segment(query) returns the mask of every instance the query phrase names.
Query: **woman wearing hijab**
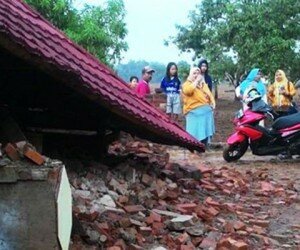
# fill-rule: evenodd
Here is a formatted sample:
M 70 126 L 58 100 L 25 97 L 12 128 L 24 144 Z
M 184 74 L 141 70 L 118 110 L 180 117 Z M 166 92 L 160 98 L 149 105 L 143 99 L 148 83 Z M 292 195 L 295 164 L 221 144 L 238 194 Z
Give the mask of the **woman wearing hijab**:
M 254 88 L 259 92 L 262 97 L 262 101 L 263 100 L 267 103 L 266 91 L 266 87 L 265 86 L 261 80 L 261 76 L 262 76 L 260 69 L 256 68 L 252 69 L 244 81 L 241 83 L 239 87 L 240 94 L 239 98 L 243 100 L 248 91 L 249 90 Z M 246 109 L 248 108 L 245 104 L 243 108 Z
M 293 107 L 292 100 L 293 96 L 297 93 L 292 82 L 289 82 L 286 76 L 284 71 L 280 70 L 277 70 L 275 74 L 275 81 L 273 84 L 269 86 L 268 91 L 268 98 L 274 110 L 281 116 L 286 115 L 292 113 Z
M 186 118 L 186 128 L 187 132 L 206 145 L 209 142 L 215 131 L 214 119 L 213 114 L 213 110 L 215 107 L 215 101 L 213 96 L 207 85 L 204 80 L 204 77 L 200 73 L 200 69 L 196 67 L 192 67 L 186 82 L 182 85 L 183 101 L 183 111 Z

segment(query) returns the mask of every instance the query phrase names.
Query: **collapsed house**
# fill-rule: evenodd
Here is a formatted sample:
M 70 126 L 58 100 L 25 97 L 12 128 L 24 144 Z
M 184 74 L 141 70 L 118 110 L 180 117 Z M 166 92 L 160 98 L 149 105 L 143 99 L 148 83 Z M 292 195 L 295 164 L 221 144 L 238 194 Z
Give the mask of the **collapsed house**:
M 35 11 L 20 0 L 0 0 L 0 104 L 1 130 L 0 141 L 3 146 L 28 140 L 42 153 L 55 158 L 57 151 L 78 146 L 80 150 L 71 152 L 75 154 L 84 150 L 99 156 L 103 153 L 111 139 L 121 131 L 125 131 L 139 137 L 160 143 L 185 147 L 191 150 L 204 151 L 203 145 L 188 134 L 178 125 L 171 121 L 168 117 L 145 100 L 139 97 L 110 69 L 101 63 L 94 57 L 73 42 Z M 57 191 L 60 187 L 48 181 L 52 171 L 46 166 L 48 173 L 41 178 L 21 177 L 18 167 L 14 167 L 14 171 L 2 169 L 1 174 L 13 173 L 6 178 L 0 178 L 1 189 L 0 196 L 0 214 L 4 214 L 12 206 L 15 212 L 1 218 L 2 236 L 0 242 L 0 246 L 9 246 L 11 241 L 20 242 L 13 247 L 31 248 L 42 246 L 38 243 L 45 243 L 44 235 L 48 235 L 49 239 L 56 239 L 57 231 L 56 223 L 64 218 L 53 219 L 60 215 L 55 209 L 53 198 L 58 203 L 59 196 Z M 37 216 L 41 216 L 44 225 L 49 227 L 31 226 L 37 221 L 31 219 Z M 64 170 L 61 165 L 55 180 L 62 183 Z M 34 187 L 33 180 L 46 181 L 45 187 L 40 183 Z M 69 232 L 65 232 L 62 236 L 66 245 Z M 13 222 L 21 219 L 20 215 L 25 214 L 20 225 Z M 29 232 L 25 237 L 17 239 L 24 232 Z M 42 188 L 44 195 L 36 195 Z M 54 195 L 45 190 L 54 190 Z M 35 204 L 35 210 L 28 203 Z M 12 205 L 11 200 L 19 201 Z M 20 194 L 21 190 L 25 191 L 24 195 Z M 38 171 L 36 167 L 32 173 Z M 60 245 L 57 241 L 55 246 Z M 50 240 L 49 245 L 54 242 Z

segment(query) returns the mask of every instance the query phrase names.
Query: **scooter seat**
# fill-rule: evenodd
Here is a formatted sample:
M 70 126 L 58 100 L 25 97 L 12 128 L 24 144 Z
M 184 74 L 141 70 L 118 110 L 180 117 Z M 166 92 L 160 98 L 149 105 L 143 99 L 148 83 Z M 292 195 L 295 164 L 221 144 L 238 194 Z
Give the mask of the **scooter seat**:
M 272 124 L 272 128 L 276 130 L 278 130 L 289 127 L 293 126 L 299 123 L 300 123 L 300 112 L 296 113 L 291 115 L 285 116 L 279 118 Z

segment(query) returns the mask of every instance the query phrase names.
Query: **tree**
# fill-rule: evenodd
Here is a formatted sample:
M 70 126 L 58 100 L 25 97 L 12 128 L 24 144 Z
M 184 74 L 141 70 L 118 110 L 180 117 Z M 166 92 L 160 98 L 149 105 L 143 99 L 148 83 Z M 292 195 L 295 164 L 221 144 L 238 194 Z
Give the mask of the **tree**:
M 166 65 L 163 64 L 158 62 L 148 62 L 144 60 L 134 61 L 136 60 L 131 60 L 127 63 L 123 64 L 119 64 L 116 68 L 117 73 L 124 81 L 128 82 L 130 77 L 132 76 L 136 76 L 140 79 L 142 71 L 142 70 L 145 66 L 150 65 L 155 71 L 154 75 L 153 73 L 152 83 L 160 83 L 165 74 L 166 69 Z
M 187 78 L 189 74 L 190 69 L 190 65 L 185 61 L 179 61 L 178 64 L 178 75 L 182 82 L 183 83 Z
M 240 1 L 232 0 L 202 0 L 195 10 L 190 13 L 190 25 L 186 27 L 182 26 L 177 26 L 178 32 L 177 36 L 171 39 L 182 51 L 193 51 L 195 55 L 195 59 L 201 57 L 205 57 L 209 59 L 212 65 L 213 76 L 219 78 L 223 75 L 231 80 L 233 84 L 237 83 L 240 76 L 253 67 L 258 67 L 262 69 L 265 74 L 273 76 L 277 68 L 282 68 L 295 80 L 300 69 L 299 45 L 300 31 L 300 2 L 297 0 L 244 0 Z
M 33 7 L 57 27 L 66 33 L 70 38 L 96 56 L 103 62 L 111 66 L 120 60 L 122 51 L 126 51 L 128 47 L 124 39 L 127 34 L 126 26 L 124 22 L 125 8 L 123 0 L 107 0 L 105 5 L 99 6 L 93 6 L 87 5 L 81 10 L 77 10 L 73 5 L 71 0 L 24 0 Z

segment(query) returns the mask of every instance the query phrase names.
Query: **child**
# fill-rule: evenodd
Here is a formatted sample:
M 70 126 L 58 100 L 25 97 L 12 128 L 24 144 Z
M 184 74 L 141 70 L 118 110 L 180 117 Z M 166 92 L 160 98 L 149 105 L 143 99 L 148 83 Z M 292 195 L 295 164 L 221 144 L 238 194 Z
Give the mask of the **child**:
M 134 76 L 131 76 L 130 79 L 129 86 L 131 89 L 135 89 L 137 86 L 139 79 L 138 81 L 138 77 Z
M 161 88 L 167 96 L 167 104 L 166 113 L 172 118 L 176 121 L 178 120 L 178 116 L 181 112 L 180 93 L 180 87 L 181 83 L 178 77 L 178 69 L 177 65 L 173 62 L 170 62 L 167 66 L 166 70 L 166 74 L 164 78 L 162 79 L 161 84 Z

